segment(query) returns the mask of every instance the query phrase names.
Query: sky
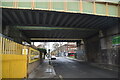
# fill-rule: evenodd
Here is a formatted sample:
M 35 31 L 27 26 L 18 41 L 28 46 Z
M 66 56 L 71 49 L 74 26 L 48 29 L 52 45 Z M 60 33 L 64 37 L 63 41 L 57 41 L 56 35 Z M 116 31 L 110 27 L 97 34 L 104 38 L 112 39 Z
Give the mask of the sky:
M 49 48 L 51 52 L 52 51 L 54 50 L 53 45 L 54 43 L 58 43 L 59 45 L 59 42 L 47 42 L 47 46 L 46 47 L 48 52 L 48 50 Z M 35 42 L 34 45 L 37 46 L 41 44 L 43 44 L 43 42 Z M 63 42 L 62 45 L 67 44 L 67 42 Z

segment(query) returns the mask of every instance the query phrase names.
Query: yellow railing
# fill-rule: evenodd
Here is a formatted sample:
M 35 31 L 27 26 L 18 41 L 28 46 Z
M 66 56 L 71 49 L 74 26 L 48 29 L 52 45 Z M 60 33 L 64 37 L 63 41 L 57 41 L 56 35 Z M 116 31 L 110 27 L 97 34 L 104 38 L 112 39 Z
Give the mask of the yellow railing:
M 22 49 L 24 49 L 24 46 L 21 44 L 19 44 L 13 41 L 6 38 L 0 37 L 2 39 L 0 40 L 1 46 L 1 54 L 17 54 L 21 55 L 22 53 Z
M 29 58 L 29 63 L 31 63 L 35 61 L 39 60 L 40 57 L 38 56 L 40 55 L 39 51 L 34 49 L 30 47 L 29 48 L 29 56 L 28 54 Z
M 0 73 L 0 78 L 22 78 L 27 77 L 27 72 L 28 68 L 27 70 L 28 66 L 27 68 L 28 63 L 33 62 L 39 59 L 40 58 L 36 59 L 36 58 L 32 60 L 30 58 L 32 54 L 32 56 L 39 55 L 39 51 L 30 47 L 17 43 L 4 37 L 0 36 L 0 52 L 1 60 L 0 64 L 2 62 L 1 66 L 2 65 L 0 68 L 1 68 L 2 66 L 2 70 L 0 69 L 1 70 Z M 30 51 L 32 50 L 33 52 Z M 37 51 L 37 55 L 36 53 Z

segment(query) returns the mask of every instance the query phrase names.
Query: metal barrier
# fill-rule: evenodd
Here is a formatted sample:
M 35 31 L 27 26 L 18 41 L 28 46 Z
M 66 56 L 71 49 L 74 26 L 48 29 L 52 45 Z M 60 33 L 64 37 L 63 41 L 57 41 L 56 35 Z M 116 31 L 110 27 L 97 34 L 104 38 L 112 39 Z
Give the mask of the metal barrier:
M 6 38 L 1 37 L 1 44 L 2 46 L 1 47 L 2 51 L 1 49 L 1 54 L 17 54 L 21 55 L 22 53 L 22 49 L 25 47 L 22 45 L 17 43 Z
M 30 47 L 20 44 L 8 39 L 1 36 L 0 37 L 0 55 L 2 58 L 1 57 L 2 61 L 1 59 L 2 63 L 2 71 L 0 71 L 1 76 L 0 77 L 1 78 L 25 78 L 27 77 L 27 73 L 29 60 L 28 61 L 29 57 L 27 57 L 31 55 L 30 49 L 31 50 L 32 49 L 33 51 L 37 51 L 38 53 L 38 51 Z M 34 53 L 32 54 L 33 56 L 34 54 Z M 32 61 L 33 62 L 36 60 Z
M 29 48 L 29 54 L 28 52 L 29 56 L 28 54 L 29 62 L 30 63 L 34 62 L 38 60 L 39 60 L 40 57 L 38 56 L 40 55 L 39 51 L 34 49 L 30 47 Z

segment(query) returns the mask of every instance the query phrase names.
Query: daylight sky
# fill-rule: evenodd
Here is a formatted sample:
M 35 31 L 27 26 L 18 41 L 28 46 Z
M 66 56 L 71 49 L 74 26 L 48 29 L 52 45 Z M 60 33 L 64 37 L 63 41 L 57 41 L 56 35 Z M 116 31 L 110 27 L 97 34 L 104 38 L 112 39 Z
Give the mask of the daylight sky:
M 58 42 L 47 42 L 47 47 L 46 45 L 47 51 L 49 48 L 52 52 L 54 50 L 53 45 L 55 43 L 60 43 Z M 35 42 L 34 45 L 37 46 L 44 43 L 40 42 Z M 66 44 L 68 42 L 63 42 L 62 45 Z

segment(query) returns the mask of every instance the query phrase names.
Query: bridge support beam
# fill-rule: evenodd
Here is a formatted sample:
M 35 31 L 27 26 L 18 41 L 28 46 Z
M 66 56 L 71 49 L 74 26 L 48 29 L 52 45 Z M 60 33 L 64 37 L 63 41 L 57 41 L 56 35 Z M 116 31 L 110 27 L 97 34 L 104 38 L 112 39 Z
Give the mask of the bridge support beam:
M 2 34 L 6 36 L 16 42 L 21 43 L 24 41 L 25 42 L 26 42 L 30 43 L 30 39 L 24 35 L 23 34 L 22 32 L 18 30 L 15 26 L 5 25 L 3 25 L 2 28 Z

